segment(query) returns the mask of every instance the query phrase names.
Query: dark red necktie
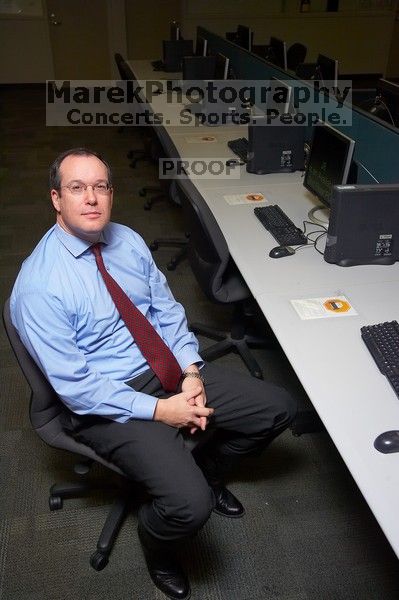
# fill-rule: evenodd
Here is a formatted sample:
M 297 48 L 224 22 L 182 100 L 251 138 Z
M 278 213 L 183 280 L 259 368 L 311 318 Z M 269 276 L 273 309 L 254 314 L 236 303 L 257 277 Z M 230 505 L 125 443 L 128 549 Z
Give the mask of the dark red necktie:
M 99 243 L 90 247 L 94 253 L 97 266 L 102 276 L 106 286 L 121 317 L 148 363 L 161 382 L 163 387 L 167 391 L 176 391 L 181 377 L 181 369 L 176 359 L 171 351 L 149 321 L 137 308 L 118 284 L 106 270 L 101 253 L 101 247 Z

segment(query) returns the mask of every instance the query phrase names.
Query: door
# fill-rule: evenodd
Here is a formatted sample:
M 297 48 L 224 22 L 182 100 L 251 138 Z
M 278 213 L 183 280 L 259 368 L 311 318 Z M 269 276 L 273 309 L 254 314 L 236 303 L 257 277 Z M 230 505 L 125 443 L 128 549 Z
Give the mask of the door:
M 28 2 L 0 2 L 0 83 L 10 84 L 19 83 L 40 83 L 47 79 L 53 78 L 53 68 L 46 11 L 42 0 L 32 0 Z
M 51 47 L 53 59 L 55 79 L 110 79 L 111 75 L 110 68 L 108 27 L 107 5 L 106 0 L 98 0 L 87 2 L 79 0 L 47 0 L 47 10 Z
M 126 45 L 124 0 L 69 0 L 22 0 L 17 4 L 24 8 L 16 10 L 17 3 L 0 3 L 0 83 L 39 83 L 49 79 L 110 79 L 113 62 L 113 53 L 117 51 L 126 53 Z

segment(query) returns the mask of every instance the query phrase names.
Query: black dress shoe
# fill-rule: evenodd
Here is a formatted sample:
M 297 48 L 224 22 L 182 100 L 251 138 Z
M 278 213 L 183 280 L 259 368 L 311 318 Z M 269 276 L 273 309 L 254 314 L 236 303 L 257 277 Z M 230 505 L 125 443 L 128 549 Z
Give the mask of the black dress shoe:
M 223 516 L 233 518 L 237 518 L 241 517 L 245 514 L 245 510 L 243 506 L 239 500 L 225 487 L 221 485 L 211 486 L 215 496 L 216 504 L 213 511 Z
M 190 584 L 185 574 L 177 561 L 171 552 L 163 548 L 154 548 L 152 544 L 148 544 L 147 536 L 141 532 L 139 528 L 139 537 L 143 550 L 148 570 L 151 578 L 156 587 L 162 591 L 167 596 L 173 600 L 189 600 L 191 593 Z

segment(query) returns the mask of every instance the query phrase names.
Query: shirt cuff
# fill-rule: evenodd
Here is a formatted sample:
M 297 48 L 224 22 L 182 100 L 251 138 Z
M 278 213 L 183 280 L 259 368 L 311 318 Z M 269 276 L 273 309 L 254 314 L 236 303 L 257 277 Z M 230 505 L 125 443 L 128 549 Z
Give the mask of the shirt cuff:
M 204 361 L 196 351 L 192 350 L 185 350 L 177 355 L 176 358 L 182 371 L 183 371 L 188 367 L 193 364 L 197 365 L 199 369 L 204 365 Z
M 158 399 L 156 397 L 142 393 L 141 392 L 137 398 L 134 401 L 132 408 L 132 413 L 131 418 L 136 419 L 148 420 L 152 420 L 154 415 L 155 410 Z

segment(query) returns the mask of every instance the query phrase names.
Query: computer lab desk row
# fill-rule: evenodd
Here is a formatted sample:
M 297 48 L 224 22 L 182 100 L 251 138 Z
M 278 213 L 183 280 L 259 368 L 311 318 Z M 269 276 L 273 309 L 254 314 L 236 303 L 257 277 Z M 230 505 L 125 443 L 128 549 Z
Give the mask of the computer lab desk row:
M 234 204 L 228 203 L 252 193 L 262 194 L 265 200 L 258 205 L 278 204 L 300 228 L 308 213 L 319 202 L 302 186 L 302 173 L 259 175 L 247 174 L 244 165 L 236 167 L 239 179 L 224 179 L 205 175 L 191 180 L 211 209 L 226 239 L 230 252 L 342 457 L 397 555 L 399 556 L 399 453 L 383 454 L 374 449 L 373 442 L 377 435 L 386 430 L 399 429 L 399 401 L 386 379 L 379 371 L 360 336 L 360 328 L 365 325 L 399 318 L 399 265 L 344 267 L 328 264 L 312 246 L 301 248 L 294 255 L 277 259 L 269 258 L 269 251 L 278 244 L 253 215 L 254 202 Z M 227 140 L 247 135 L 245 128 L 239 126 L 201 127 L 166 125 L 159 132 L 164 141 L 170 139 L 180 158 L 227 159 L 234 156 L 226 144 Z M 344 296 L 352 308 L 345 316 L 302 319 L 294 308 L 292 300 L 331 299 Z M 148 61 L 130 61 L 130 65 L 138 80 L 155 78 Z M 170 114 L 181 110 L 181 106 L 166 105 L 166 94 L 153 97 L 152 109 Z M 215 141 L 201 142 L 193 139 L 204 135 L 214 137 Z M 318 225 L 307 225 L 307 231 L 319 231 Z M 325 238 L 319 240 L 318 249 L 323 250 Z

